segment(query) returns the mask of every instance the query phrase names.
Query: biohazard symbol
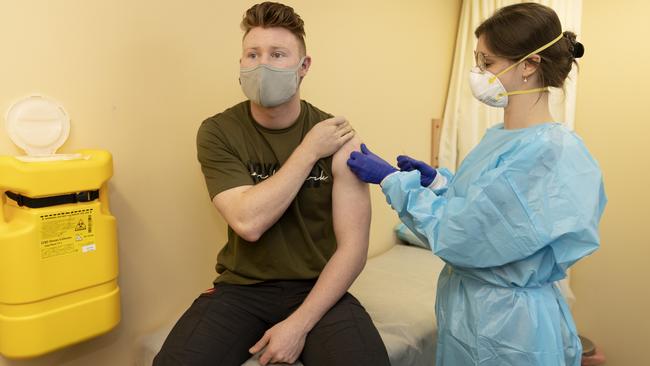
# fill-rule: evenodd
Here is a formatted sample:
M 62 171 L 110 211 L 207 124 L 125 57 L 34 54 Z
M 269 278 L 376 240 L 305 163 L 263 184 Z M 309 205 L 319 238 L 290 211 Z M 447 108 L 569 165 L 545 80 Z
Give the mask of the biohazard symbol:
M 83 220 L 81 218 L 76 226 L 75 231 L 79 231 L 86 230 L 86 226 Z

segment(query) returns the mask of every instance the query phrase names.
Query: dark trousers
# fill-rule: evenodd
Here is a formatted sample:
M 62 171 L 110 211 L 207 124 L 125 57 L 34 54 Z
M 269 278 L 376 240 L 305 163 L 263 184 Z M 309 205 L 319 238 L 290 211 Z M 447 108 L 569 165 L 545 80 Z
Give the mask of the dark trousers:
M 217 284 L 214 289 L 201 294 L 179 320 L 171 331 L 154 361 L 152 366 L 239 366 L 251 356 L 248 351 L 262 336 L 266 330 L 286 318 L 300 306 L 316 281 L 269 281 L 252 285 Z M 346 293 L 323 317 L 306 337 L 305 345 L 300 358 L 305 366 L 390 366 L 386 349 L 375 326 L 364 308 L 353 295 Z

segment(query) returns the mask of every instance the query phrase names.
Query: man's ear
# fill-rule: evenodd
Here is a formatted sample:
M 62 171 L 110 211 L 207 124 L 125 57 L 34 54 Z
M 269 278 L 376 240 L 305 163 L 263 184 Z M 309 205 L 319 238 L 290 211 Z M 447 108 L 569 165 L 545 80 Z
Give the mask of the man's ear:
M 312 60 L 310 56 L 305 56 L 305 57 L 299 71 L 299 75 L 301 78 L 305 76 L 307 73 L 311 65 L 311 62 Z

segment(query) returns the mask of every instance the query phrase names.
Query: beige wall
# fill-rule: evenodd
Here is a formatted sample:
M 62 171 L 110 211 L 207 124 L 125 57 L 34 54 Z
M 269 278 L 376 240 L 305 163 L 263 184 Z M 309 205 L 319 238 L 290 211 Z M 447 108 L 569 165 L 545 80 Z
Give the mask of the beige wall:
M 225 239 L 225 224 L 210 204 L 195 157 L 194 138 L 199 122 L 243 99 L 237 81 L 241 34 L 239 23 L 242 13 L 254 1 L 196 0 L 187 2 L 143 0 L 90 1 L 2 0 L 0 79 L 0 110 L 3 114 L 13 101 L 36 92 L 54 98 L 63 104 L 72 118 L 71 137 L 59 152 L 70 152 L 80 148 L 105 148 L 114 154 L 115 173 L 110 185 L 112 211 L 118 220 L 123 319 L 118 328 L 104 336 L 31 361 L 11 361 L 0 358 L 0 366 L 11 365 L 47 366 L 131 365 L 138 337 L 169 321 L 190 303 L 198 292 L 210 286 L 216 254 Z M 303 87 L 303 97 L 328 111 L 347 116 L 372 149 L 387 157 L 405 153 L 424 158 L 430 156 L 429 119 L 441 116 L 448 81 L 460 1 L 333 0 L 329 1 L 290 1 L 306 22 L 308 49 L 314 61 Z M 394 240 L 390 229 L 397 220 L 377 188 L 373 192 L 374 213 L 372 230 L 373 252 L 382 251 Z M 19 154 L 2 129 L 0 133 L 0 154 Z
M 586 0 L 583 6 L 582 39 L 586 49 L 581 65 L 578 89 L 576 128 L 601 165 L 605 179 L 605 186 L 609 200 L 601 226 L 602 246 L 594 255 L 579 263 L 572 275 L 572 286 L 578 298 L 573 310 L 580 331 L 602 346 L 609 360 L 608 365 L 621 366 L 647 364 L 647 354 L 650 347 L 650 318 L 647 313 L 650 308 L 650 238 L 647 232 L 650 202 L 650 163 L 650 101 L 650 74 L 645 70 L 650 56 L 650 48 L 647 37 L 650 33 L 650 3 L 640 0 L 615 2 L 603 0 Z

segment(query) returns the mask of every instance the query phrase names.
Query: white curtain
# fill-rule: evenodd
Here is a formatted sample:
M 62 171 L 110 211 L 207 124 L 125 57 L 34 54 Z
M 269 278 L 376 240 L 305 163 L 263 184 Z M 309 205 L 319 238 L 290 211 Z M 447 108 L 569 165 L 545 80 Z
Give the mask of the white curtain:
M 468 72 L 475 65 L 473 52 L 478 42 L 473 32 L 484 20 L 488 18 L 499 8 L 524 1 L 510 0 L 463 0 L 459 23 L 450 84 L 443 119 L 439 150 L 439 165 L 455 171 L 468 153 L 477 145 L 487 128 L 503 121 L 503 109 L 486 106 L 474 98 L 471 92 L 468 81 Z M 577 74 L 574 66 L 565 85 L 564 90 L 552 88 L 549 98 L 550 109 L 555 120 L 563 123 L 572 130 L 574 125 Z M 582 0 L 531 0 L 553 8 L 560 19 L 564 31 L 569 30 L 575 32 L 580 37 L 582 6 Z M 573 303 L 575 298 L 568 284 L 568 279 L 558 283 L 569 303 Z M 530 45 L 532 50 L 541 45 Z

